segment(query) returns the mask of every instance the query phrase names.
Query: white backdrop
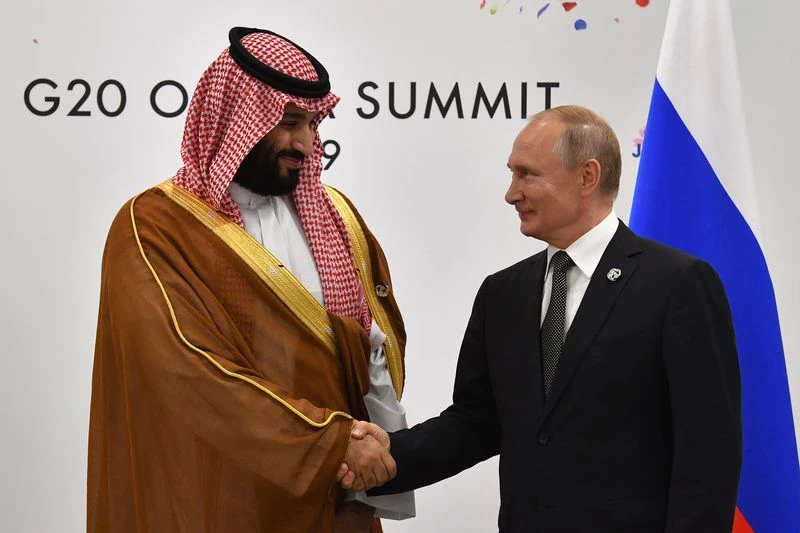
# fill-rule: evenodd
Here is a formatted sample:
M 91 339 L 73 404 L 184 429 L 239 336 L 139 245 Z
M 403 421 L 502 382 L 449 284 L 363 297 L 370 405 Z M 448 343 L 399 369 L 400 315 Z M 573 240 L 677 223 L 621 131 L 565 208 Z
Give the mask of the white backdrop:
M 0 91 L 2 172 L 0 210 L 2 371 L 0 377 L 3 410 L 0 420 L 0 509 L 4 532 L 78 532 L 84 529 L 86 445 L 91 370 L 102 246 L 113 215 L 130 196 L 170 176 L 178 167 L 183 118 L 161 118 L 150 105 L 150 90 L 162 80 L 176 80 L 190 93 L 203 70 L 226 45 L 228 28 L 239 25 L 269 28 L 290 37 L 323 61 L 343 102 L 322 129 L 323 139 L 336 139 L 342 150 L 322 179 L 343 189 L 353 199 L 386 251 L 409 335 L 405 402 L 412 424 L 436 414 L 449 403 L 458 348 L 474 294 L 484 276 L 537 251 L 542 244 L 520 236 L 515 212 L 502 201 L 509 176 L 505 164 L 514 136 L 522 126 L 522 83 L 527 84 L 527 114 L 543 109 L 545 91 L 536 83 L 557 82 L 551 104 L 580 103 L 601 112 L 618 132 L 625 156 L 622 186 L 616 209 L 624 221 L 628 219 L 637 165 L 634 142 L 645 122 L 667 4 L 656 0 L 643 9 L 633 0 L 582 3 L 568 13 L 555 1 L 537 18 L 546 1 L 502 0 L 481 7 L 481 0 L 380 2 L 363 0 L 230 1 L 195 0 L 120 2 L 94 0 L 3 2 L 0 42 L 4 55 Z M 763 242 L 776 289 L 795 409 L 796 427 L 800 425 L 800 332 L 800 290 L 795 278 L 800 256 L 793 224 L 800 192 L 793 155 L 799 112 L 794 104 L 800 41 L 792 27 L 800 12 L 798 4 L 772 0 L 734 3 L 734 17 L 762 216 Z M 387 532 L 488 531 L 495 529 L 498 494 L 494 459 L 454 478 L 417 492 L 418 519 L 384 525 Z M 436 111 L 426 120 L 424 110 L 431 82 L 444 99 L 458 82 L 466 118 Z M 105 80 L 117 80 L 126 92 L 125 107 L 117 117 L 106 116 L 96 102 L 99 88 Z M 492 119 L 483 105 L 471 119 L 478 83 L 493 101 L 505 82 L 512 118 L 505 118 L 502 104 Z M 49 116 L 37 116 L 26 107 L 24 92 L 32 80 L 50 78 L 58 88 L 39 85 L 30 92 L 31 107 L 46 111 L 48 96 L 60 96 L 59 107 Z M 389 82 L 395 82 L 395 109 L 409 110 L 411 82 L 416 82 L 416 113 L 404 120 L 389 112 Z M 107 84 L 100 100 L 108 113 L 120 107 L 118 87 Z M 90 116 L 67 116 L 85 91 L 80 84 L 68 89 L 72 80 L 85 79 L 92 92 L 79 109 Z M 173 110 L 181 104 L 175 87 L 159 92 L 158 105 Z M 365 93 L 379 102 L 378 115 L 367 120 L 357 113 L 375 111 L 372 103 L 358 94 L 364 81 L 378 85 Z M 578 18 L 588 23 L 584 32 L 573 29 Z

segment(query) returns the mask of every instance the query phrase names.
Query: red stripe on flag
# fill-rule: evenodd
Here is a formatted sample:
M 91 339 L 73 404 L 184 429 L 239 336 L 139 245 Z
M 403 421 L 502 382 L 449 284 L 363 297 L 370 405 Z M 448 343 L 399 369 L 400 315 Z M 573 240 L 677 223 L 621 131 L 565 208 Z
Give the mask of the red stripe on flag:
M 753 528 L 749 524 L 737 506 L 735 513 L 733 528 L 732 533 L 755 533 Z

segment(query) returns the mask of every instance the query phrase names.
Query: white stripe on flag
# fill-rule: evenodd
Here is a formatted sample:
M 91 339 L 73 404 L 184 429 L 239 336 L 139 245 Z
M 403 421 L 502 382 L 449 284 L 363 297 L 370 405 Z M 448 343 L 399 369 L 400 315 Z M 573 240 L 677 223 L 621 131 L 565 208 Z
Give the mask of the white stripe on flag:
M 734 37 L 728 0 L 671 0 L 657 71 L 657 79 L 690 132 L 704 153 L 716 175 L 758 239 L 760 235 L 752 165 L 742 101 Z

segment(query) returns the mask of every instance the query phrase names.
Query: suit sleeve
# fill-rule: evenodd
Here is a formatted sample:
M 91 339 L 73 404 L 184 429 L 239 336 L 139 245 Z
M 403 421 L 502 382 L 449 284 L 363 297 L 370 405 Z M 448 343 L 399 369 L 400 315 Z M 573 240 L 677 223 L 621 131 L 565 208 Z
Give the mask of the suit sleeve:
M 673 462 L 668 497 L 666 533 L 731 531 L 735 507 L 742 455 L 741 402 L 739 367 L 731 314 L 721 281 L 711 266 L 697 260 L 681 273 L 673 290 L 667 310 L 663 333 L 664 363 L 668 381 L 673 423 Z
M 481 287 L 476 298 L 461 347 L 457 368 L 452 404 L 438 416 L 406 430 L 402 430 L 391 434 L 391 452 L 397 464 L 398 474 L 394 480 L 370 493 L 378 494 L 403 492 L 431 484 L 454 475 L 499 453 L 500 431 L 488 369 L 484 332 L 485 304 L 488 278 Z

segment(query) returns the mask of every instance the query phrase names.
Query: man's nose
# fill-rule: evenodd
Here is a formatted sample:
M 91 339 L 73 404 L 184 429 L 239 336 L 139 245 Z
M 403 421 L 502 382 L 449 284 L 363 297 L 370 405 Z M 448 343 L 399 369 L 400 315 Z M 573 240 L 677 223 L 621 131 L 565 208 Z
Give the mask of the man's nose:
M 514 180 L 512 179 L 506 192 L 504 198 L 507 203 L 513 205 L 522 198 L 519 189 L 516 185 Z
M 306 157 L 310 156 L 313 152 L 314 134 L 313 130 L 310 126 L 305 128 L 300 128 L 293 136 L 292 145 L 291 143 L 292 148 L 302 153 Z

